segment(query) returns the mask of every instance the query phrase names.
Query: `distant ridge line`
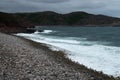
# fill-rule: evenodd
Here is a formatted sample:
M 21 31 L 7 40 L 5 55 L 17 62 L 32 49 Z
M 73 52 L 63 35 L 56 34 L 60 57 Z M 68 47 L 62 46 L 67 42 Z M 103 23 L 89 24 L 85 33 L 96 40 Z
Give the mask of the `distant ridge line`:
M 24 13 L 15 13 L 15 15 L 22 17 L 24 19 L 26 19 L 33 23 L 33 24 L 38 25 L 74 25 L 89 26 L 120 26 L 120 18 L 113 17 L 99 14 L 99 15 L 92 14 L 85 12 L 81 11 L 68 13 L 66 14 L 62 14 L 50 11 L 43 11 L 45 12 L 40 12 Z

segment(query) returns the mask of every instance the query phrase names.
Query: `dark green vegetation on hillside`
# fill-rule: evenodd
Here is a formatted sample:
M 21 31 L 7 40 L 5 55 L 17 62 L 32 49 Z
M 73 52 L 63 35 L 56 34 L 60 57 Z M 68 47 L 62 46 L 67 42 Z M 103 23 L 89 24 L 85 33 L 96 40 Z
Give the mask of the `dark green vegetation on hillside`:
M 16 13 L 12 14 L 10 13 L 6 13 L 0 12 L 0 31 L 3 32 L 25 32 L 25 28 L 33 27 L 35 25 L 47 25 L 51 26 L 49 25 L 65 26 L 67 25 L 68 26 L 120 26 L 120 18 L 116 18 L 102 15 L 97 15 L 91 14 L 84 12 L 74 12 L 66 14 L 59 14 L 54 12 L 48 11 L 44 12 L 40 12 L 30 13 Z
M 60 14 L 53 12 L 48 11 L 44 12 L 30 13 L 24 13 L 14 14 L 21 17 L 24 19 L 28 20 L 34 24 L 37 25 L 72 25 L 77 26 L 75 25 L 86 26 L 102 26 L 100 25 L 105 26 L 119 26 L 120 24 L 120 18 L 116 18 L 108 16 L 100 15 L 95 15 L 84 12 L 74 12 L 66 14 Z
M 32 25 L 28 20 L 22 19 L 23 18 L 15 15 L 16 14 L 12 14 L 4 13 L 0 12 L 0 32 L 10 33 L 11 32 L 25 32 L 25 30 L 27 27 L 31 27 Z

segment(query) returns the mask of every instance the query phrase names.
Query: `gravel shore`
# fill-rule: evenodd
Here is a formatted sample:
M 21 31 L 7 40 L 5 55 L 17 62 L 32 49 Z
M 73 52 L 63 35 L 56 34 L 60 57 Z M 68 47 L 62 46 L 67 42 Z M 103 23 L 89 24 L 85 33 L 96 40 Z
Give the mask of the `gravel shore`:
M 65 54 L 62 52 L 58 52 L 52 51 L 42 44 L 37 43 L 29 40 L 14 36 L 6 34 L 0 33 L 0 80 L 116 80 L 112 77 L 110 77 L 101 73 L 86 68 L 85 66 L 77 64 L 66 58 L 65 59 Z

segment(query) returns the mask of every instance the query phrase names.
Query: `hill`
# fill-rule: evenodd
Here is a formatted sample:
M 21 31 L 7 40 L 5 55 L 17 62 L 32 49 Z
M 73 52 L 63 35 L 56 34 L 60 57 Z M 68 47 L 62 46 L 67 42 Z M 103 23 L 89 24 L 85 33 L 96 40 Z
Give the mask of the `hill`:
M 74 12 L 66 14 L 61 14 L 49 11 L 44 11 L 46 12 L 42 12 L 28 13 L 6 13 L 0 12 L 0 32 L 4 32 L 8 33 L 9 31 L 9 33 L 13 32 L 17 33 L 15 32 L 26 32 L 26 28 L 34 27 L 34 25 L 40 25 L 38 26 L 47 25 L 57 25 L 61 26 L 60 25 L 64 26 L 68 25 L 66 26 L 120 26 L 120 18 L 118 18 L 102 15 L 97 15 L 91 14 L 84 12 Z
M 29 13 L 24 13 L 14 14 L 21 17 L 24 19 L 28 20 L 34 24 L 37 25 L 70 25 L 70 26 L 72 25 L 77 26 L 75 25 L 84 26 L 119 26 L 120 24 L 120 18 L 118 18 L 102 15 L 97 15 L 91 14 L 84 12 L 74 12 L 66 14 L 59 14 L 54 12 L 48 11 L 43 12 Z
M 11 14 L 5 13 L 0 12 L 0 32 L 10 33 L 13 32 L 13 33 L 16 32 L 26 32 L 26 28 L 29 27 L 33 26 L 32 25 L 29 21 L 26 20 L 21 18 L 21 17 L 16 16 L 15 14 Z

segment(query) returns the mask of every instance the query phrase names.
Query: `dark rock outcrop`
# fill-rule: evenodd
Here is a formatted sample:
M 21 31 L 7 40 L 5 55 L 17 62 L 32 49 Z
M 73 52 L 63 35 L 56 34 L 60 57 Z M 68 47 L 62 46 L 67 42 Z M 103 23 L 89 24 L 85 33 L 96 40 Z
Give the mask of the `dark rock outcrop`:
M 43 32 L 45 30 L 37 30 L 34 28 L 27 28 L 25 33 L 33 33 L 37 31 L 38 32 Z

